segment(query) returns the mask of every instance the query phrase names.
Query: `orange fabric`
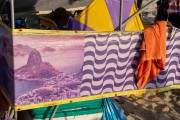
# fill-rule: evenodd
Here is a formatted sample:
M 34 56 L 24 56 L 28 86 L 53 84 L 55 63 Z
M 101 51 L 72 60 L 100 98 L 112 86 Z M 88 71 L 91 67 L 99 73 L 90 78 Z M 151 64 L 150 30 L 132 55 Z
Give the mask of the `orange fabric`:
M 166 53 L 166 28 L 167 22 L 165 21 L 157 21 L 155 24 L 144 30 L 144 39 L 141 45 L 140 49 L 142 53 L 141 53 L 139 61 L 137 67 L 137 72 L 136 77 L 137 81 L 137 85 L 139 89 L 143 88 L 149 81 L 157 76 L 160 71 L 165 69 Z

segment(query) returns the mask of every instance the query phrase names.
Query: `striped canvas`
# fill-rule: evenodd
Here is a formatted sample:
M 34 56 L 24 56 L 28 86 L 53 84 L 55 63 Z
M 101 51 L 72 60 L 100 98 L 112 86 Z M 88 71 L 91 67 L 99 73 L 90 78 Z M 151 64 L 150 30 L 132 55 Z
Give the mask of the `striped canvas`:
M 86 37 L 85 42 L 85 52 L 84 57 L 83 74 L 80 93 L 81 96 L 87 96 L 100 94 L 114 92 L 119 91 L 132 90 L 137 89 L 136 85 L 136 81 L 134 76 L 135 74 L 135 70 L 140 53 L 139 54 L 139 49 L 142 39 L 141 34 L 133 33 L 124 34 L 122 33 L 112 33 L 110 34 L 106 34 L 90 35 Z M 163 87 L 172 85 L 176 84 L 180 84 L 180 30 L 173 28 L 174 30 L 168 29 L 167 33 L 172 36 L 167 38 L 167 54 L 166 69 L 160 73 L 157 77 L 149 82 L 144 88 L 150 88 Z

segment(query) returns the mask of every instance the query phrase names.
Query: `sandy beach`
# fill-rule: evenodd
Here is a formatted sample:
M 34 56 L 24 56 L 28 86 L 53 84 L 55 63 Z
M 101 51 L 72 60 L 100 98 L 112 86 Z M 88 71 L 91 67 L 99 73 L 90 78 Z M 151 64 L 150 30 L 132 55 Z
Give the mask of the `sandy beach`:
M 180 90 L 176 89 L 178 90 L 173 90 L 164 92 L 154 93 L 149 93 L 141 97 L 137 97 L 133 96 L 129 98 L 121 97 L 118 98 L 120 99 L 116 99 L 118 106 L 119 107 L 123 109 L 126 116 L 127 116 L 128 120 L 179 120 L 180 116 Z
M 154 4 L 146 9 L 146 11 L 145 9 L 142 13 L 143 22 L 148 23 L 152 23 L 150 24 L 154 23 L 155 16 L 157 15 L 157 10 L 156 12 L 157 6 L 156 2 L 155 4 Z M 151 1 L 152 0 L 144 0 L 142 4 L 142 7 Z

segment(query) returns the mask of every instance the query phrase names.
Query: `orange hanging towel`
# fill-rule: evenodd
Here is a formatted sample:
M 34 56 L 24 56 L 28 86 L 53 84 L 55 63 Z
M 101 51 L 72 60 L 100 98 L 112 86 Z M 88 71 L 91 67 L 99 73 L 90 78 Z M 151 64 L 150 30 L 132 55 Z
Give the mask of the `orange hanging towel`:
M 137 85 L 139 89 L 143 88 L 149 81 L 157 76 L 160 71 L 165 69 L 166 53 L 166 28 L 167 22 L 165 21 L 157 21 L 155 24 L 144 30 L 144 39 L 142 42 L 140 49 L 141 53 L 138 63 L 137 67 L 136 72 Z

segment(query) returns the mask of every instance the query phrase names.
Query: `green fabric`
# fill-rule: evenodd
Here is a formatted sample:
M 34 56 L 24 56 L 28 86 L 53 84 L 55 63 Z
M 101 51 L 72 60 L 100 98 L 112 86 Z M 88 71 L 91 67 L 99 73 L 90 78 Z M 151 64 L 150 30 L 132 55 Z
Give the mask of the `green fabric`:
M 98 100 L 85 101 L 81 102 L 77 102 L 66 104 L 59 105 L 58 109 L 54 117 L 56 118 L 58 117 L 75 116 L 87 114 L 91 114 L 103 112 L 103 107 L 101 106 L 102 102 L 102 99 L 98 99 Z M 51 107 L 47 107 L 39 108 L 31 110 L 31 114 L 34 119 L 42 119 L 49 118 L 52 113 L 52 112 L 54 108 L 54 106 L 49 106 Z

